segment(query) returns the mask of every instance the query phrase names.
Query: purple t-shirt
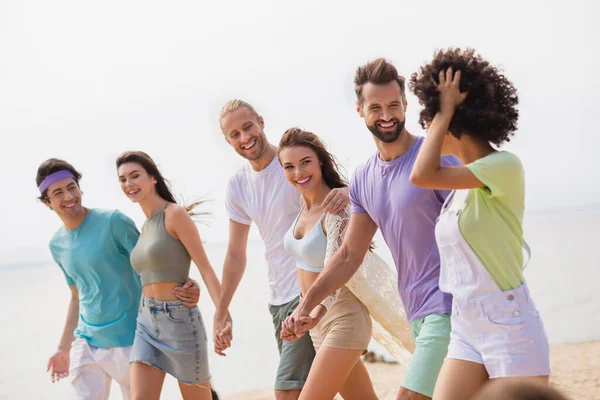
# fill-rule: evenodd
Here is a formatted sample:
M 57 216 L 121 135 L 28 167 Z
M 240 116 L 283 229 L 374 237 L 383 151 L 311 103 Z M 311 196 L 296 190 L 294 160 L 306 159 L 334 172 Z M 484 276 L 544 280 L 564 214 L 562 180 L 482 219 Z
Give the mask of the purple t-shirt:
M 383 237 L 391 251 L 398 273 L 398 287 L 409 321 L 413 321 L 435 313 L 449 313 L 451 309 L 451 296 L 439 291 L 440 259 L 434 233 L 435 223 L 445 199 L 450 192 L 419 188 L 410 183 L 409 176 L 424 138 L 418 136 L 406 153 L 389 162 L 382 161 L 377 153 L 364 164 L 357 168 L 350 186 L 350 196 L 353 212 L 368 214 L 380 229 Z M 452 165 L 461 165 L 456 157 L 442 157 L 441 164 L 445 166 Z

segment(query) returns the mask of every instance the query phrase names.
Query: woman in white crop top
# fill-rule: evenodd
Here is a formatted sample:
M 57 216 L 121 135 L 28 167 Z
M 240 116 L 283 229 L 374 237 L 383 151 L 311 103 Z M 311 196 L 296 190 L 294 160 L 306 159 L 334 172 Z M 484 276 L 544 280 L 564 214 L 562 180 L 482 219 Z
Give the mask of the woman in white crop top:
M 306 293 L 315 281 L 326 262 L 340 246 L 349 221 L 350 213 L 349 206 L 338 214 L 325 214 L 322 202 L 332 189 L 348 185 L 339 173 L 335 160 L 316 135 L 293 127 L 284 133 L 279 145 L 278 156 L 288 181 L 301 192 L 303 208 L 284 237 L 284 246 L 297 263 L 297 271 L 302 293 Z M 308 328 L 317 352 L 306 383 L 299 399 L 332 399 L 338 392 L 346 399 L 377 399 L 367 371 L 359 357 L 366 353 L 372 332 L 372 322 L 369 310 L 350 289 L 352 282 L 336 291 L 314 309 L 307 321 Z M 408 352 L 400 340 L 400 345 L 389 348 L 401 361 Z M 297 338 L 286 322 L 282 328 L 281 337 L 285 340 L 293 340 Z M 390 274 L 393 269 L 384 267 Z M 399 301 L 396 289 L 392 289 Z

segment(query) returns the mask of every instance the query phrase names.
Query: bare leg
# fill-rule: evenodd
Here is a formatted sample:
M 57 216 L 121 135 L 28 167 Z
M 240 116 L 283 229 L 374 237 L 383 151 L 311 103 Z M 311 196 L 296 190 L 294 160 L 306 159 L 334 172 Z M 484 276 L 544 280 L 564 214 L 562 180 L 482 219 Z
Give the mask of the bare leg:
M 469 361 L 454 359 L 446 359 L 443 364 L 435 386 L 433 399 L 438 400 L 471 399 L 478 392 L 489 379 L 488 374 L 483 364 Z
M 300 390 L 276 390 L 275 393 L 275 399 L 278 400 L 298 400 L 299 397 L 301 392 Z
M 132 400 L 160 400 L 160 396 L 165 376 L 164 372 L 150 365 L 139 362 L 135 362 L 130 365 L 131 377 L 130 375 Z
M 309 373 L 307 381 L 300 395 L 300 400 L 331 400 L 342 388 L 347 379 L 354 368 L 363 351 L 361 350 L 338 349 L 325 347 L 321 347 L 317 353 Z
M 211 385 L 209 381 L 200 384 L 194 385 L 190 385 L 180 382 L 179 381 L 179 385 L 180 391 L 184 400 L 212 400 Z
M 371 400 L 369 399 L 377 400 L 377 397 L 374 391 L 373 385 L 367 370 L 361 359 L 359 359 L 350 373 L 339 392 L 345 400 Z
M 521 382 L 526 383 L 549 384 L 549 378 L 548 374 L 543 376 L 539 376 L 517 377 L 495 378 L 494 377 L 493 381 L 500 381 L 508 383 L 519 383 Z

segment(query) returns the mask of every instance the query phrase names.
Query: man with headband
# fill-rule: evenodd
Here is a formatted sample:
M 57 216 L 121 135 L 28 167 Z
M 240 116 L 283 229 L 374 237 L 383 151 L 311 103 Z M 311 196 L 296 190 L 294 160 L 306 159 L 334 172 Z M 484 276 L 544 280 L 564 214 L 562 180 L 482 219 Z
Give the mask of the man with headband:
M 71 293 L 66 322 L 57 351 L 50 357 L 47 367 L 53 383 L 70 375 L 78 399 L 108 399 L 112 380 L 117 382 L 125 399 L 130 399 L 129 357 L 136 327 L 136 320 L 141 290 L 140 279 L 129 263 L 130 253 L 137 242 L 139 233 L 133 221 L 118 210 L 88 209 L 82 205 L 82 193 L 79 187 L 80 173 L 69 163 L 56 159 L 48 159 L 38 168 L 36 181 L 40 192 L 40 200 L 50 209 L 56 212 L 63 224 L 50 241 L 50 248 L 53 258 L 63 272 Z M 190 279 L 176 295 L 188 306 L 196 305 L 199 298 L 199 286 Z

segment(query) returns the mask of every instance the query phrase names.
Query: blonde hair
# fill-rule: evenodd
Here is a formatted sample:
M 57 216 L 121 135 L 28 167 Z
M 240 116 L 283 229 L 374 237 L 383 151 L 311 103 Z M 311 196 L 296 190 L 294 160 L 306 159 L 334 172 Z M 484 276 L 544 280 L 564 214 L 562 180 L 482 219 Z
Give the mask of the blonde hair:
M 242 100 L 238 99 L 233 99 L 224 104 L 222 108 L 221 108 L 219 120 L 220 126 L 224 134 L 223 127 L 221 124 L 222 119 L 226 117 L 227 115 L 240 109 L 244 107 L 248 108 L 254 116 L 259 117 L 259 115 L 255 109 L 252 105 Z

